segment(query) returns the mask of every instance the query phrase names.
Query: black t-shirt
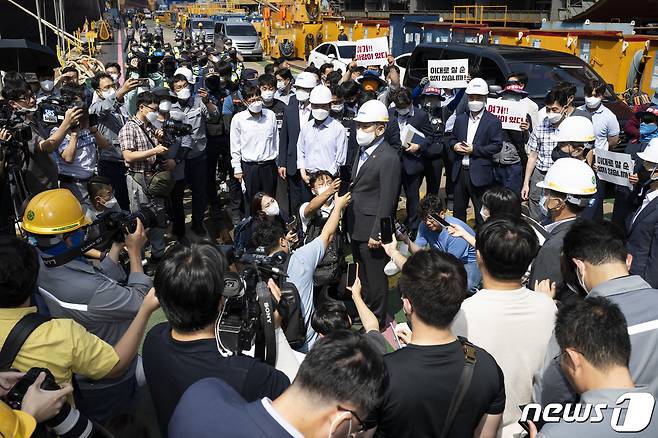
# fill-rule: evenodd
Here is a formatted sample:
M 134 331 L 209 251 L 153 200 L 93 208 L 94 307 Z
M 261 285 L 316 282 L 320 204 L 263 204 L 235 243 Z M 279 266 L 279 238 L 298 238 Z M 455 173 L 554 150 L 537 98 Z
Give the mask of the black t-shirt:
M 440 436 L 451 400 L 464 366 L 464 355 L 461 343 L 457 341 L 445 345 L 429 346 L 409 345 L 383 357 L 390 374 L 390 383 L 378 413 L 378 422 L 377 437 L 416 438 Z M 505 407 L 505 396 L 503 374 L 491 355 L 481 348 L 476 348 L 476 363 L 471 383 L 454 420 L 451 431 L 446 435 L 452 438 L 471 437 L 484 414 L 502 414 Z
M 232 387 L 248 402 L 267 397 L 275 400 L 291 383 L 285 374 L 251 357 L 239 356 L 224 358 L 218 352 L 215 339 L 207 339 L 183 342 L 175 340 L 171 337 L 171 326 L 167 323 L 162 323 L 153 327 L 146 336 L 143 348 L 143 358 L 144 370 L 151 394 L 162 436 L 166 437 L 167 425 L 180 398 L 188 387 L 200 379 L 211 377 L 220 378 Z

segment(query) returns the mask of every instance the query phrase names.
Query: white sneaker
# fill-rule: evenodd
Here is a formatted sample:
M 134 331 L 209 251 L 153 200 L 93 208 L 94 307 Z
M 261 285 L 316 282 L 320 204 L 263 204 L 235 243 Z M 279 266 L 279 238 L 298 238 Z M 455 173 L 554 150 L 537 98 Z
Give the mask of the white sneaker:
M 400 272 L 400 270 L 394 262 L 393 260 L 390 260 L 387 264 L 384 269 L 384 271 L 387 276 L 391 276 L 395 275 Z

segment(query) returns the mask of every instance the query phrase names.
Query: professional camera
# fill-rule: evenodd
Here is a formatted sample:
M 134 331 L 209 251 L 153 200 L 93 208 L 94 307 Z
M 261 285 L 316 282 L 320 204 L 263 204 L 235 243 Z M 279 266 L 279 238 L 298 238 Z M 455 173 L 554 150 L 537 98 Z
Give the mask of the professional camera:
M 59 95 L 61 96 L 50 96 L 41 101 L 38 105 L 38 116 L 41 122 L 52 125 L 54 124 L 59 125 L 63 121 L 67 110 L 73 107 L 77 107 L 84 108 L 84 103 L 77 100 L 75 96 Z
M 28 196 L 27 186 L 24 181 L 23 170 L 28 168 L 30 155 L 28 147 L 28 143 L 32 138 L 32 128 L 27 124 L 22 116 L 12 111 L 11 107 L 5 103 L 0 103 L 0 127 L 8 130 L 12 138 L 8 141 L 0 142 L 0 159 L 3 161 L 7 171 L 5 177 L 9 184 L 14 220 L 18 222 L 23 205 Z M 4 214 L 9 212 L 2 211 L 0 214 Z
M 164 207 L 160 207 L 152 203 L 141 205 L 139 210 L 134 213 L 123 211 L 109 211 L 101 214 L 93 224 L 98 226 L 101 236 L 111 235 L 113 240 L 119 242 L 123 241 L 125 235 L 134 233 L 137 226 L 137 219 L 140 219 L 145 229 L 154 227 L 159 228 L 165 228 L 167 224 L 166 221 L 166 213 Z
M 57 414 L 52 418 L 45 422 L 45 426 L 58 436 L 63 438 L 84 437 L 99 437 L 108 436 L 103 431 L 74 407 L 67 403 L 65 403 Z M 45 373 L 46 377 L 41 386 L 41 389 L 48 390 L 59 390 L 60 388 L 50 371 L 45 368 L 38 368 L 34 367 L 29 370 L 10 390 L 5 397 L 6 403 L 14 409 L 21 409 L 22 401 L 28 389 L 35 381 L 41 372 Z
M 299 293 L 294 285 L 285 281 L 287 254 L 277 253 L 269 257 L 263 248 L 259 248 L 254 252 L 244 254 L 238 262 L 246 267 L 238 274 L 231 272 L 226 273 L 223 295 L 225 299 L 217 327 L 216 336 L 221 347 L 236 355 L 255 347 L 255 356 L 272 365 L 276 362 L 276 345 L 274 331 L 274 302 L 266 283 L 269 278 L 275 279 L 281 290 L 281 298 L 276 308 L 282 319 L 282 328 L 290 344 L 294 349 L 304 344 L 306 331 L 301 308 Z
M 12 136 L 10 142 L 23 143 L 32 139 L 32 131 L 29 125 L 25 124 L 24 118 L 14 112 L 8 104 L 4 103 L 0 103 L 0 127 L 8 130 Z
M 164 135 L 164 140 L 165 144 L 170 145 L 175 141 L 175 137 L 181 137 L 191 135 L 193 131 L 192 125 L 185 123 L 180 120 L 177 120 L 172 116 L 163 123 L 162 128 Z

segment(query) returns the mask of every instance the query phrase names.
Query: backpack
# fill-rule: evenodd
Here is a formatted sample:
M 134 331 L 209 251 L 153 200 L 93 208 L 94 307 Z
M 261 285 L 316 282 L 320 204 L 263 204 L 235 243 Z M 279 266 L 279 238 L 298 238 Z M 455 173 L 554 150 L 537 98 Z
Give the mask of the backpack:
M 318 287 L 338 282 L 345 265 L 341 234 L 338 229 L 334 234 L 325 252 L 324 256 L 316 268 L 314 274 L 314 286 Z M 307 244 L 320 235 L 323 227 L 327 220 L 319 214 L 315 214 L 307 226 L 304 243 Z
M 306 340 L 307 331 L 301 305 L 301 298 L 299 292 L 294 284 L 290 282 L 284 282 L 281 286 L 281 297 L 279 302 L 277 308 L 282 319 L 282 329 L 288 342 L 293 349 L 298 349 L 303 346 Z M 287 272 L 287 264 L 285 269 Z

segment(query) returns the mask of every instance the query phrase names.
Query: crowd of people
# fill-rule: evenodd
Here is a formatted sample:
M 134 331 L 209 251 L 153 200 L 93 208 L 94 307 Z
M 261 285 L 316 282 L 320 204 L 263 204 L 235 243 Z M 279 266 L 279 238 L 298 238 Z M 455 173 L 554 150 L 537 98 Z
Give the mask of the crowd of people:
M 532 78 L 522 71 L 510 75 L 497 93 L 473 65 L 465 89 L 444 89 L 424 78 L 413 90 L 403 86 L 393 56 L 384 65 L 360 66 L 352 61 L 343 72 L 328 64 L 296 72 L 284 58 L 265 65 L 263 72 L 246 67 L 238 50 L 225 40 L 221 48 L 207 47 L 202 33 L 186 37 L 177 26 L 173 43 L 166 40 L 159 22 L 150 34 L 144 22 L 126 27 L 127 66 L 110 63 L 86 81 L 75 68 L 37 71 L 37 84 L 17 72 L 5 73 L 1 100 L 32 134 L 20 142 L 12 125 L 0 129 L 4 174 L 19 175 L 27 196 L 17 205 L 16 176 L 4 178 L 0 200 L 0 397 L 0 433 L 28 437 L 36 427 L 41 434 L 84 437 L 85 426 L 97 436 L 148 437 L 148 420 L 136 413 L 136 393 L 148 386 L 161 437 L 345 437 L 514 437 L 617 436 L 615 408 L 628 393 L 658 393 L 658 94 L 621 130 L 615 115 L 605 105 L 606 84 L 594 79 L 583 85 L 584 105 L 576 107 L 577 85 L 558 81 L 546 93 L 541 110 L 525 90 Z M 266 294 L 258 298 L 273 321 L 274 362 L 262 361 L 258 351 L 235 352 L 226 347 L 228 289 L 243 269 L 258 262 Z M 525 404 L 573 406 L 575 402 L 606 405 L 598 422 L 519 421 Z M 626 186 L 614 186 L 597 177 L 596 152 L 623 149 L 635 159 Z M 516 100 L 528 111 L 520 130 L 503 129 L 500 120 L 486 109 L 487 99 Z M 45 122 L 43 112 L 55 102 L 67 103 L 56 124 Z M 650 419 L 637 436 L 658 437 L 658 420 Z M 149 319 L 160 308 L 167 320 L 146 330 Z M 402 309 L 407 321 L 396 325 L 391 308 Z M 612 211 L 604 206 L 606 197 L 615 196 Z M 22 160 L 10 159 L 9 150 L 19 150 Z M 59 422 L 68 406 L 76 413 Z M 250 278 L 236 280 L 249 290 Z M 190 236 L 185 209 L 191 211 Z

